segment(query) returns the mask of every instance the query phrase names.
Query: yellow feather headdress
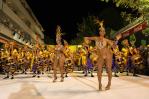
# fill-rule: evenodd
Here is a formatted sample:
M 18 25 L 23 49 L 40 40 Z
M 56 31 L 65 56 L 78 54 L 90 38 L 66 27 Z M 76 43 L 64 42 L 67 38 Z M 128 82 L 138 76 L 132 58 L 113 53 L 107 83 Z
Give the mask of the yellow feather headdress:
M 105 31 L 105 29 L 103 25 L 104 20 L 101 21 L 97 19 L 95 19 L 95 23 L 99 25 L 100 27 L 99 26 L 99 31 Z
M 61 39 L 62 33 L 61 32 L 61 28 L 58 24 L 57 26 L 56 31 L 56 41 L 57 43 L 61 43 Z

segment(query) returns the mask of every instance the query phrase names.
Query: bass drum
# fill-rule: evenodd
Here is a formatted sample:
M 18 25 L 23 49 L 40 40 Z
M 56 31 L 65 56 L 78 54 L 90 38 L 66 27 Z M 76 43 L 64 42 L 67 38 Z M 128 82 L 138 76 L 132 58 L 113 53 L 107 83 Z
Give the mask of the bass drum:
M 145 68 L 144 67 L 142 63 L 143 63 L 143 60 L 140 55 L 134 55 L 132 58 L 133 63 L 136 67 L 137 68 L 141 70 Z
M 125 61 L 124 57 L 118 56 L 117 56 L 115 60 L 116 64 L 117 64 L 120 71 L 120 73 L 124 72 L 125 66 Z
M 64 67 L 68 74 L 69 73 L 73 72 L 73 63 L 71 58 L 66 58 L 65 60 Z
M 121 57 L 117 57 L 116 59 L 116 63 L 119 65 L 123 64 L 123 58 Z

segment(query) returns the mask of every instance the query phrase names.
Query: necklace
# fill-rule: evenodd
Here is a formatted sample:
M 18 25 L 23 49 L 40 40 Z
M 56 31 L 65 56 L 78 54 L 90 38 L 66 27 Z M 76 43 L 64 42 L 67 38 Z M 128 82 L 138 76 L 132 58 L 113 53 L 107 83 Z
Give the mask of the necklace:
M 103 39 L 104 38 L 99 38 L 98 44 L 99 48 L 100 49 L 104 48 Z

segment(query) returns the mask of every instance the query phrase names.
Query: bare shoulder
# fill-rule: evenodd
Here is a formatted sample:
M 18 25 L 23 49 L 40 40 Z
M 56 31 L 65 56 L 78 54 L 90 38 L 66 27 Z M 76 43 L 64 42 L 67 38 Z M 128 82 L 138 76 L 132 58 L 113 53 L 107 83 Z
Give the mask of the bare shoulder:
M 98 40 L 98 37 L 92 37 L 94 41 L 95 39 L 95 41 Z

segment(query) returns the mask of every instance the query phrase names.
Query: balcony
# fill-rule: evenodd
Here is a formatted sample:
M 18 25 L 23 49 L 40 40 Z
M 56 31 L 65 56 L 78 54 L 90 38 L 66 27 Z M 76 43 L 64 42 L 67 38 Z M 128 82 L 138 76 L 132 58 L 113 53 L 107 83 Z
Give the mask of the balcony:
M 33 13 L 28 5 L 25 1 L 26 0 L 20 1 L 22 0 L 10 0 L 8 4 L 7 5 L 14 13 L 15 11 L 15 13 L 28 27 L 33 31 L 37 33 L 41 36 L 42 40 L 44 37 L 44 36 L 42 32 L 42 28 L 41 30 L 40 25 L 37 20 Z
M 34 32 L 20 19 L 5 3 L 3 3 L 3 7 L 2 11 L 12 20 L 17 24 L 27 33 L 35 40 L 36 40 L 36 36 Z
M 13 38 L 13 33 L 12 35 L 13 31 L 12 31 L 7 27 L 3 24 L 1 22 L 0 24 L 0 31 L 1 35 L 3 32 L 7 37 L 12 38 Z

